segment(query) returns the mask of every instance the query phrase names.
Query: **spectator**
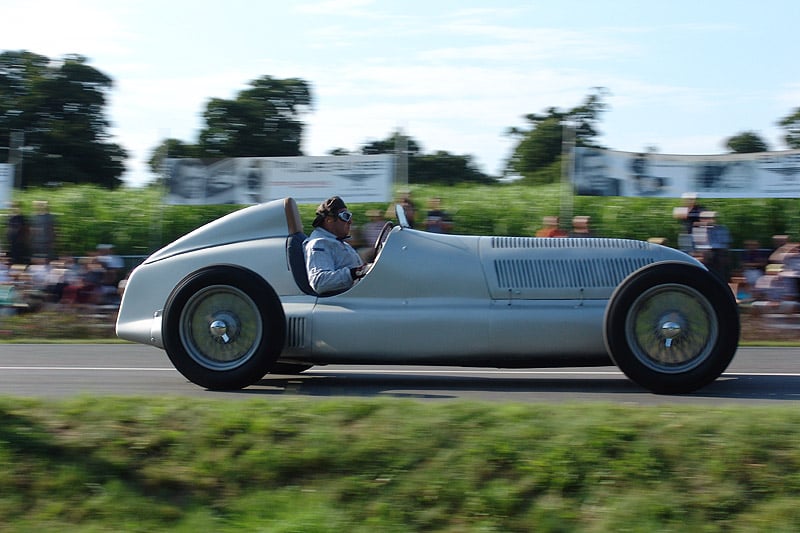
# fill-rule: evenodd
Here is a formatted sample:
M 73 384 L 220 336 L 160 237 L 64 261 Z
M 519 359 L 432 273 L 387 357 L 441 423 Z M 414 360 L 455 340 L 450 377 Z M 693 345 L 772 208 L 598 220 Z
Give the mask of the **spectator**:
M 107 274 L 105 282 L 108 285 L 115 286 L 123 276 L 124 264 L 122 257 L 113 253 L 114 246 L 111 244 L 100 244 L 96 247 L 98 263 L 102 264 Z
M 559 228 L 559 218 L 555 216 L 545 216 L 543 219 L 543 227 L 536 232 L 536 237 L 566 237 L 567 233 Z
M 800 293 L 800 252 L 792 252 L 784 254 L 783 258 L 783 267 L 778 275 L 784 278 L 789 286 L 789 290 L 796 300 Z
M 584 237 L 592 237 L 592 232 L 590 226 L 591 217 L 587 216 L 574 216 L 572 223 L 573 228 L 570 236 L 579 238 Z
M 753 309 L 760 313 L 777 312 L 792 308 L 797 296 L 796 291 L 796 286 L 789 277 L 779 275 L 783 269 L 783 265 L 779 263 L 773 263 L 766 266 L 764 275 L 759 278 L 754 288 L 753 293 L 755 300 L 753 304 Z
M 742 275 L 750 286 L 754 286 L 757 281 L 764 273 L 764 269 L 766 262 L 766 258 L 760 249 L 760 243 L 756 240 L 745 240 L 744 247 L 741 257 Z
M 33 257 L 43 258 L 49 261 L 55 258 L 54 249 L 56 237 L 55 218 L 50 212 L 47 201 L 33 201 L 35 212 L 31 219 L 31 249 Z
M 784 257 L 787 253 L 792 253 L 800 251 L 800 244 L 791 242 L 788 235 L 773 235 L 773 251 L 769 257 L 769 263 L 783 263 Z
M 362 228 L 363 246 L 358 252 L 366 263 L 374 261 L 374 246 L 385 223 L 381 215 L 381 211 L 377 210 L 368 210 L 366 214 L 369 220 Z
M 8 256 L 13 264 L 28 264 L 30 259 L 29 248 L 29 229 L 28 222 L 21 210 L 19 203 L 13 202 L 11 205 L 11 213 L 8 219 L 6 234 L 6 240 L 8 247 Z
M 684 199 L 685 207 L 684 227 L 686 233 L 691 234 L 700 221 L 702 212 L 704 211 L 704 207 L 697 202 L 697 193 L 686 193 L 681 197 Z
M 410 191 L 405 191 L 398 200 L 389 205 L 386 212 L 385 218 L 389 220 L 393 220 L 396 218 L 395 209 L 395 204 L 400 204 L 404 209 L 406 219 L 410 227 L 414 228 L 415 224 L 416 210 L 415 205 L 412 200 Z
M 433 233 L 450 233 L 453 227 L 451 216 L 441 207 L 441 199 L 438 197 L 432 197 L 429 202 L 429 209 L 426 214 L 425 227 L 426 231 Z
M 707 211 L 702 213 L 707 231 L 709 250 L 709 268 L 720 276 L 722 280 L 727 280 L 729 276 L 729 249 L 731 241 L 730 232 L 726 226 L 717 222 L 716 217 L 716 212 L 712 211 Z

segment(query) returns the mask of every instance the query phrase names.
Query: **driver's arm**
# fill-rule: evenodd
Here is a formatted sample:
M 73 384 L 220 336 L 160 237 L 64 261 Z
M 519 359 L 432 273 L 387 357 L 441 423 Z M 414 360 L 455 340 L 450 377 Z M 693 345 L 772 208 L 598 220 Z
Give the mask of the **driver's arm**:
M 351 287 L 357 278 L 365 276 L 366 270 L 361 268 L 363 264 L 357 253 L 348 254 L 346 249 L 337 249 L 337 243 L 322 239 L 318 239 L 308 243 L 306 250 L 306 266 L 310 285 L 317 293 L 322 294 L 345 290 Z

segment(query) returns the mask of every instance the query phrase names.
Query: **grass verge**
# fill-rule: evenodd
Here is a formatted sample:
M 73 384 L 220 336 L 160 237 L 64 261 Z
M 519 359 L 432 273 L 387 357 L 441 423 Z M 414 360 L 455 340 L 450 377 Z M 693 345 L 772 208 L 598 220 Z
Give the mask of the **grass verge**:
M 516 531 L 800 531 L 800 412 L 795 408 L 742 408 L 642 407 L 594 405 L 488 405 L 460 402 L 434 404 L 401 400 L 314 401 L 306 399 L 236 402 L 164 398 L 149 400 L 80 398 L 60 403 L 0 398 L 0 530 L 7 531 L 242 531 L 301 532 Z

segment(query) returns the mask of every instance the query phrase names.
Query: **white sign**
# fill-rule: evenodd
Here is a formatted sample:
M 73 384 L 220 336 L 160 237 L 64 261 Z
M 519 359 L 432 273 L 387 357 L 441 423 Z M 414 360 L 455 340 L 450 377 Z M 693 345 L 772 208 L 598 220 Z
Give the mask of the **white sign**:
M 577 147 L 574 152 L 571 179 L 576 195 L 678 197 L 687 192 L 695 192 L 707 198 L 767 198 L 771 197 L 800 198 L 800 150 L 743 154 L 711 155 L 672 155 L 622 152 L 582 147 Z
M 14 164 L 0 164 L 0 208 L 5 208 L 11 201 L 14 176 Z
M 209 162 L 198 159 L 170 159 L 166 160 L 168 193 L 165 202 L 173 204 L 253 204 L 291 196 L 299 203 L 311 203 L 316 204 L 333 195 L 339 195 L 349 203 L 374 202 L 386 202 L 391 200 L 391 188 L 394 171 L 394 155 L 377 155 L 317 156 L 242 158 L 232 158 Z

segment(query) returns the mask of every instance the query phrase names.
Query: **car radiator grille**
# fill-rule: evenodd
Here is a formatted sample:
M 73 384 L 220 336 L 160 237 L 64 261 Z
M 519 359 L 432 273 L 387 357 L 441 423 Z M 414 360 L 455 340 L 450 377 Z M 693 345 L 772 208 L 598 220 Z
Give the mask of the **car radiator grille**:
M 630 258 L 546 259 L 541 260 L 531 259 L 498 259 L 494 261 L 497 284 L 499 288 L 515 289 L 534 288 L 539 289 L 574 288 L 578 289 L 595 287 L 600 288 L 614 288 L 632 272 L 653 262 L 653 259 L 645 257 Z
M 644 250 L 648 248 L 648 243 L 641 241 L 623 239 L 603 238 L 594 238 L 590 239 L 582 238 L 543 238 L 521 237 L 492 237 L 491 242 L 491 248 L 498 249 L 513 249 L 526 248 L 549 249 L 577 248 L 612 249 L 633 249 Z

